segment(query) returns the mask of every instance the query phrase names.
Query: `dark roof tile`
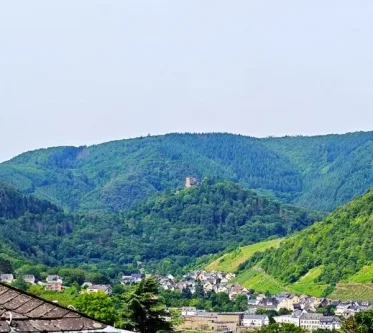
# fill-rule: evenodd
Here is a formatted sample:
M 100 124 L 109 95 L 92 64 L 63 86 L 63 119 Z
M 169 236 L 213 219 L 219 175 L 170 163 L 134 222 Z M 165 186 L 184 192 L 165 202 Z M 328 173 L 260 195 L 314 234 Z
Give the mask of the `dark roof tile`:
M 10 328 L 8 323 L 5 321 L 0 321 L 0 333 L 6 333 L 10 332 Z
M 12 299 L 8 302 L 4 304 L 2 306 L 8 310 L 14 310 L 18 308 L 32 299 L 30 296 L 19 294 L 18 296 Z
M 61 329 L 57 326 L 53 325 L 57 322 L 49 320 L 31 320 L 29 321 L 30 325 L 35 329 L 32 331 L 44 332 L 48 332 L 61 331 Z
M 44 318 L 61 318 L 63 317 L 70 312 L 68 309 L 65 309 L 60 307 L 56 307 L 50 311 L 42 316 Z
M 34 327 L 31 325 L 30 321 L 20 320 L 14 320 L 13 322 L 12 320 L 12 325 L 17 332 L 34 332 L 36 331 Z
M 57 328 L 58 326 L 60 330 L 65 331 L 79 331 L 83 329 L 84 327 L 84 320 L 81 319 L 83 318 L 63 318 L 65 319 L 53 320 L 53 322 Z
M 0 304 L 2 305 L 8 302 L 19 295 L 19 293 L 14 290 L 11 290 L 11 289 L 6 292 L 1 294 L 0 297 Z
M 82 316 L 79 314 L 80 313 L 69 311 L 71 312 L 68 312 L 65 316 L 64 314 L 64 318 L 78 318 Z
M 21 307 L 17 308 L 17 313 L 24 314 L 30 312 L 42 304 L 44 302 L 38 299 L 31 299 L 33 300 L 26 302 L 28 303 L 24 303 Z
M 46 314 L 51 311 L 56 307 L 48 303 L 45 303 L 35 308 L 31 311 L 25 314 L 29 317 L 32 318 L 38 318 Z
M 0 295 L 8 291 L 10 290 L 5 286 L 1 285 L 0 285 Z

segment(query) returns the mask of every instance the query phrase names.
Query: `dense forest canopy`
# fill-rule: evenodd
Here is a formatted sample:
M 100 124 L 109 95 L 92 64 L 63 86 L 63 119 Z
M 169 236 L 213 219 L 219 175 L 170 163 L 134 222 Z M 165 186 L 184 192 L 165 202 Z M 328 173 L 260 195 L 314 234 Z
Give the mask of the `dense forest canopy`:
M 248 188 L 272 195 L 285 202 L 322 211 L 331 211 L 338 206 L 363 193 L 373 186 L 373 132 L 359 132 L 340 135 L 333 135 L 309 137 L 292 137 L 259 139 L 228 134 L 174 134 L 117 141 L 89 147 L 59 147 L 28 152 L 0 165 L 0 182 L 11 184 L 25 193 L 30 193 L 73 211 L 87 211 L 116 212 L 129 209 L 149 198 L 156 193 L 182 186 L 186 175 L 193 175 L 200 179 L 206 177 L 217 177 L 239 182 Z
M 17 253 L 18 257 L 52 266 L 57 265 L 79 266 L 89 270 L 99 269 L 112 276 L 121 272 L 130 272 L 138 269 L 137 262 L 142 260 L 147 268 L 163 273 L 179 271 L 198 257 L 207 254 L 216 253 L 239 244 L 244 245 L 265 239 L 271 236 L 283 236 L 310 225 L 321 218 L 321 214 L 281 203 L 257 194 L 229 181 L 205 179 L 201 184 L 193 188 L 167 192 L 153 197 L 129 211 L 118 214 L 66 213 L 44 200 L 37 199 L 5 186 L 0 187 L 1 202 L 8 203 L 0 211 L 0 242 L 4 253 Z

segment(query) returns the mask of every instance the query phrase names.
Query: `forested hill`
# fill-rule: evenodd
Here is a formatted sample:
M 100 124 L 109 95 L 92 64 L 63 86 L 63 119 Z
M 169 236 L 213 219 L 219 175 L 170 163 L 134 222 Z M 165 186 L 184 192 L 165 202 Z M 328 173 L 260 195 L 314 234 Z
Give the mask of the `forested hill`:
M 364 195 L 354 200 L 348 204 L 338 209 L 323 220 L 297 233 L 282 241 L 279 248 L 268 250 L 264 255 L 260 255 L 248 262 L 245 268 L 258 264 L 270 275 L 285 283 L 293 283 L 299 280 L 309 272 L 313 272 L 315 283 L 333 285 L 340 281 L 372 282 L 373 262 L 373 190 L 370 190 Z
M 341 135 L 333 135 L 310 137 L 293 137 L 258 139 L 228 134 L 174 134 L 117 141 L 89 147 L 60 147 L 28 152 L 0 165 L 0 182 L 8 183 L 26 193 L 32 193 L 70 210 L 115 212 L 124 209 L 128 209 L 158 192 L 182 186 L 186 175 L 191 175 L 201 179 L 206 176 L 233 180 L 241 183 L 249 188 L 272 194 L 284 201 L 319 210 L 330 211 L 355 196 L 364 193 L 368 188 L 373 187 L 373 132 L 360 132 Z
M 7 185 L 0 184 L 0 256 L 13 261 L 22 260 L 26 258 L 39 257 L 43 260 L 40 249 L 44 249 L 51 252 L 54 251 L 53 244 L 59 241 L 58 238 L 64 234 L 70 231 L 69 222 L 63 212 L 54 205 L 45 200 L 41 200 L 31 196 L 27 196 Z
M 81 214 L 68 214 L 36 200 L 35 205 L 45 205 L 45 209 L 30 208 L 22 215 L 10 214 L 11 206 L 7 208 L 7 215 L 0 218 L 0 244 L 7 244 L 6 253 L 10 249 L 25 258 L 49 265 L 61 265 L 80 266 L 84 262 L 84 268 L 90 270 L 98 269 L 108 274 L 113 275 L 126 271 L 130 272 L 138 269 L 137 262 L 142 261 L 147 269 L 152 269 L 164 273 L 177 271 L 200 256 L 219 252 L 236 245 L 243 245 L 265 239 L 271 236 L 283 236 L 293 231 L 302 229 L 320 218 L 319 214 L 280 203 L 256 194 L 228 181 L 217 181 L 205 179 L 198 187 L 170 192 L 155 196 L 144 203 L 127 212 L 107 215 Z M 35 200 L 7 188 L 4 192 L 17 197 L 13 209 L 17 209 L 19 201 Z

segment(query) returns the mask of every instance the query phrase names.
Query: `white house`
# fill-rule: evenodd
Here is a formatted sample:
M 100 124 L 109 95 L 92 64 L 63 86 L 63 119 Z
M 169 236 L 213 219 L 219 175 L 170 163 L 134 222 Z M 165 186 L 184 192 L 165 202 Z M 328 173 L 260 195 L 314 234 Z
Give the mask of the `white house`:
M 268 325 L 269 324 L 269 320 L 268 316 L 260 315 L 244 315 L 242 320 L 241 325 L 245 327 L 249 327 L 256 328 Z
M 58 283 L 62 284 L 63 282 L 63 278 L 57 275 L 48 275 L 46 281 L 48 283 Z
M 12 283 L 14 279 L 14 278 L 13 274 L 0 274 L 0 282 L 8 283 Z
M 289 315 L 276 316 L 272 318 L 274 319 L 276 323 L 285 324 L 292 324 L 296 326 L 300 326 L 300 317 L 293 314 L 289 314 Z
M 339 330 L 341 327 L 341 322 L 339 318 L 334 316 L 325 316 L 320 319 L 320 329 L 337 330 Z
M 35 280 L 36 280 L 34 275 L 25 275 L 24 274 L 23 279 L 26 283 L 35 284 Z
M 315 330 L 319 328 L 320 328 L 320 320 L 323 316 L 323 314 L 317 313 L 304 313 L 300 318 L 300 327 L 307 330 Z
M 92 285 L 88 287 L 87 287 L 86 291 L 89 293 L 96 293 L 101 291 L 102 292 L 107 293 L 105 294 L 110 295 L 112 292 L 112 287 L 109 285 Z
M 122 285 L 127 284 L 140 283 L 142 280 L 142 275 L 140 274 L 133 274 L 126 276 L 122 276 L 121 283 Z
M 196 307 L 182 307 L 181 315 L 184 316 L 192 316 L 196 315 L 197 311 Z

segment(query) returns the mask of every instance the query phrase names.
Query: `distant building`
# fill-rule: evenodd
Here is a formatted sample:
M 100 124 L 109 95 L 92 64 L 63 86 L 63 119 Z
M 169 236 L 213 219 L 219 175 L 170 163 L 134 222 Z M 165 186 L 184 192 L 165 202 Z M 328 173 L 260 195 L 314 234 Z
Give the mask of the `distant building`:
M 91 285 L 85 290 L 89 293 L 92 293 L 103 292 L 108 295 L 110 295 L 112 292 L 112 287 L 109 285 Z
M 230 312 L 232 313 L 223 313 L 209 312 L 198 310 L 192 315 L 183 316 L 183 323 L 178 326 L 178 330 L 198 330 L 218 332 L 218 331 L 231 332 L 237 332 L 239 326 L 240 326 L 242 318 L 244 314 L 240 312 L 238 313 Z M 194 312 L 194 308 L 189 308 L 190 312 Z M 186 311 L 189 309 L 185 308 L 183 309 Z
M 45 290 L 48 291 L 54 291 L 61 292 L 62 290 L 62 285 L 63 281 L 62 277 L 61 277 L 57 275 L 48 275 L 46 281 Z
M 63 281 L 63 278 L 57 275 L 48 275 L 46 281 L 48 283 L 61 283 L 62 285 Z
M 277 316 L 273 317 L 276 323 L 283 324 L 292 324 L 296 326 L 300 326 L 300 317 L 303 312 L 301 311 L 296 311 L 292 314 Z
M 182 307 L 181 314 L 183 316 L 192 316 L 196 315 L 197 311 L 197 308 L 195 307 Z
M 13 274 L 0 274 L 0 282 L 8 283 L 9 284 L 13 282 L 14 278 Z
M 187 188 L 191 188 L 193 186 L 197 185 L 198 183 L 197 179 L 193 177 L 189 176 L 187 177 L 186 178 L 185 183 L 185 187 Z
M 320 319 L 320 329 L 337 330 L 341 329 L 341 322 L 339 318 L 335 316 L 325 316 Z
M 124 284 L 129 284 L 140 283 L 142 281 L 143 275 L 141 274 L 132 274 L 130 275 L 125 276 L 127 275 L 122 276 L 121 283 L 121 284 L 126 285 Z
M 62 283 L 58 282 L 53 282 L 51 283 L 46 283 L 45 286 L 45 290 L 48 291 L 52 291 L 61 292 L 63 288 L 62 287 Z
M 304 313 L 300 318 L 300 327 L 307 330 L 315 330 L 319 328 L 320 328 L 320 320 L 324 317 L 323 314 L 317 313 Z
M 23 279 L 26 283 L 32 284 L 35 284 L 35 280 L 36 280 L 34 275 L 25 275 L 24 274 Z
M 268 316 L 260 315 L 244 315 L 242 321 L 241 325 L 247 327 L 257 328 L 268 325 L 269 324 L 269 320 Z

